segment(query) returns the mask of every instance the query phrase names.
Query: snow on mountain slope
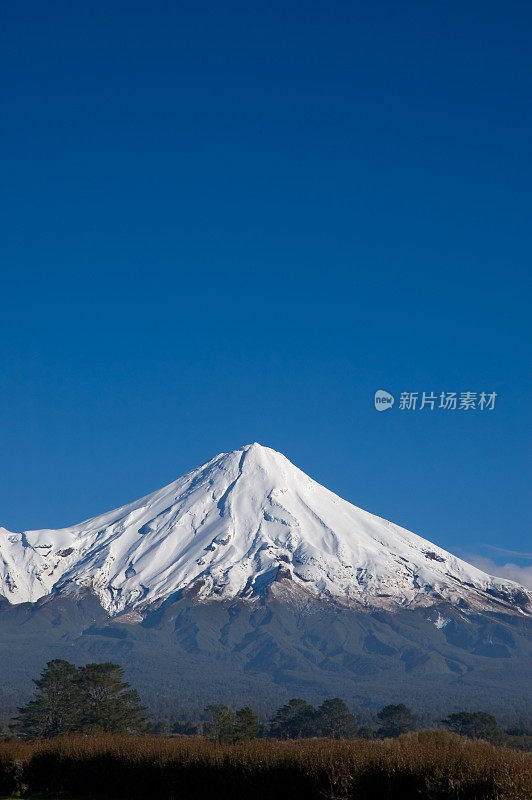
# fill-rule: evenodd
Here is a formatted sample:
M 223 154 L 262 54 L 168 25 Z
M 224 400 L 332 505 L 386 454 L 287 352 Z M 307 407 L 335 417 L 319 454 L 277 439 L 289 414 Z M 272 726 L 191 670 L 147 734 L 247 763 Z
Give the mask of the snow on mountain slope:
M 33 602 L 52 592 L 70 592 L 84 586 L 95 592 L 110 614 L 160 603 L 182 589 L 194 589 L 197 600 L 259 597 L 268 586 L 298 588 L 304 594 L 372 607 L 400 607 L 427 606 L 445 600 L 475 609 L 487 608 L 525 612 L 531 608 L 532 594 L 514 582 L 492 577 L 411 532 L 353 506 L 309 478 L 280 453 L 255 443 L 228 454 L 222 454 L 158 491 L 132 503 L 69 528 L 12 533 L 0 527 L 0 593 L 12 603 Z

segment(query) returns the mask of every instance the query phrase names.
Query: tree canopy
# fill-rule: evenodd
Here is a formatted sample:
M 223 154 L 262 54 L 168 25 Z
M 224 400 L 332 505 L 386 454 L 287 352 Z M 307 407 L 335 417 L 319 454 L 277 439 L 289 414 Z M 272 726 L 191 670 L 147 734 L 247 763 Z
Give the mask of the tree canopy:
M 415 728 L 413 716 L 411 711 L 405 704 L 399 704 L 395 705 L 391 704 L 384 707 L 376 716 L 382 724 L 378 731 L 378 735 L 387 738 L 396 737 L 400 735 L 414 730 Z
M 255 738 L 258 734 L 258 721 L 252 710 L 247 706 L 240 709 L 235 712 L 227 706 L 222 704 L 215 704 L 206 707 L 205 711 L 209 714 L 210 718 L 205 727 L 205 735 L 212 740 L 220 742 L 233 742 L 244 741 Z
M 66 661 L 58 659 L 48 662 L 39 679 L 35 680 L 35 696 L 27 705 L 19 709 L 19 715 L 15 720 L 17 728 L 23 735 L 49 737 L 70 733 L 101 731 L 121 733 L 137 733 L 143 730 L 145 725 L 144 711 L 137 693 L 123 680 L 124 672 L 120 665 L 109 663 L 91 663 L 79 668 Z
M 485 739 L 493 742 L 497 742 L 503 737 L 503 733 L 498 727 L 496 719 L 488 713 L 482 711 L 472 712 L 462 711 L 451 714 L 441 722 L 448 730 L 470 738 L 474 738 Z
M 19 709 L 19 716 L 16 721 L 22 733 L 31 736 L 50 737 L 79 730 L 81 712 L 83 701 L 83 696 L 79 681 L 79 672 L 73 664 L 61 659 L 49 661 L 39 679 L 34 680 L 36 688 L 34 698 L 24 707 Z
M 321 736 L 340 738 L 352 738 L 356 736 L 358 728 L 356 717 L 349 709 L 343 700 L 339 698 L 326 699 L 319 708 L 317 714 L 317 728 Z
M 271 734 L 280 738 L 297 738 L 311 736 L 315 735 L 315 727 L 316 709 L 301 698 L 293 698 L 285 705 L 278 709 L 272 720 L 271 727 Z
M 357 720 L 341 698 L 333 698 L 325 700 L 320 707 L 316 709 L 301 698 L 293 698 L 284 706 L 277 711 L 273 718 L 270 731 L 271 735 L 281 738 L 299 738 L 317 736 L 322 736 L 338 738 L 353 738 L 357 732 Z
M 86 664 L 79 669 L 79 681 L 83 696 L 82 722 L 84 730 L 99 730 L 107 732 L 128 733 L 142 730 L 145 724 L 144 712 L 137 692 L 129 687 L 129 684 L 124 681 L 124 670 L 117 664 L 107 662 Z

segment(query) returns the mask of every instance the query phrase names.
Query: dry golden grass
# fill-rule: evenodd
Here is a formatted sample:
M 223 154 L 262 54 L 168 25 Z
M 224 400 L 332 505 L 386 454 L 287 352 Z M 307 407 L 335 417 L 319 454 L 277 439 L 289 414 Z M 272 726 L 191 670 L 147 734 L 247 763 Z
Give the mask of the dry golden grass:
M 426 731 L 407 735 L 394 740 L 364 741 L 338 741 L 323 739 L 290 741 L 260 740 L 234 745 L 215 744 L 202 738 L 182 738 L 99 736 L 73 736 L 31 743 L 17 741 L 0 743 L 0 796 L 18 792 L 45 792 L 53 796 L 83 796 L 164 800 L 245 800 L 386 800 L 530 800 L 532 796 L 531 755 L 437 731 Z

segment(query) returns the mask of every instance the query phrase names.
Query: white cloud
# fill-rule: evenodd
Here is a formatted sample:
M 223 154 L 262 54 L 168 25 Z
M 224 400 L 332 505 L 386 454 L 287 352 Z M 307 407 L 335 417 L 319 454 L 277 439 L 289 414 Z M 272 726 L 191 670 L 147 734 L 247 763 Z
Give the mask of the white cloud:
M 516 556 L 521 559 L 532 559 L 532 553 L 512 550 L 502 548 L 491 545 L 486 544 L 484 546 L 490 549 L 506 555 L 511 555 Z
M 467 561 L 482 570 L 492 575 L 508 579 L 515 581 L 528 588 L 532 588 L 532 565 L 522 566 L 512 563 L 498 564 L 491 559 L 480 555 L 468 555 Z

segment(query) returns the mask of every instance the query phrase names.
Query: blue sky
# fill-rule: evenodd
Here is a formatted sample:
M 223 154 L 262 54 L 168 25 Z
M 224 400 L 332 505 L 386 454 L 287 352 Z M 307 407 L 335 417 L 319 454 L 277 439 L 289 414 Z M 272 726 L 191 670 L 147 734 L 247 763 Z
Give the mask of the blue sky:
M 42 2 L 22 0 L 0 8 L 2 184 L 1 206 L 0 523 L 13 530 L 67 525 L 149 493 L 217 453 L 254 441 L 279 449 L 310 475 L 361 507 L 393 520 L 458 553 L 472 553 L 529 570 L 530 560 L 490 548 L 530 553 L 529 508 L 525 499 L 530 483 L 530 275 L 531 5 L 519 2 L 267 2 Z M 494 411 L 374 411 L 373 394 L 379 387 L 391 391 L 497 391 Z

